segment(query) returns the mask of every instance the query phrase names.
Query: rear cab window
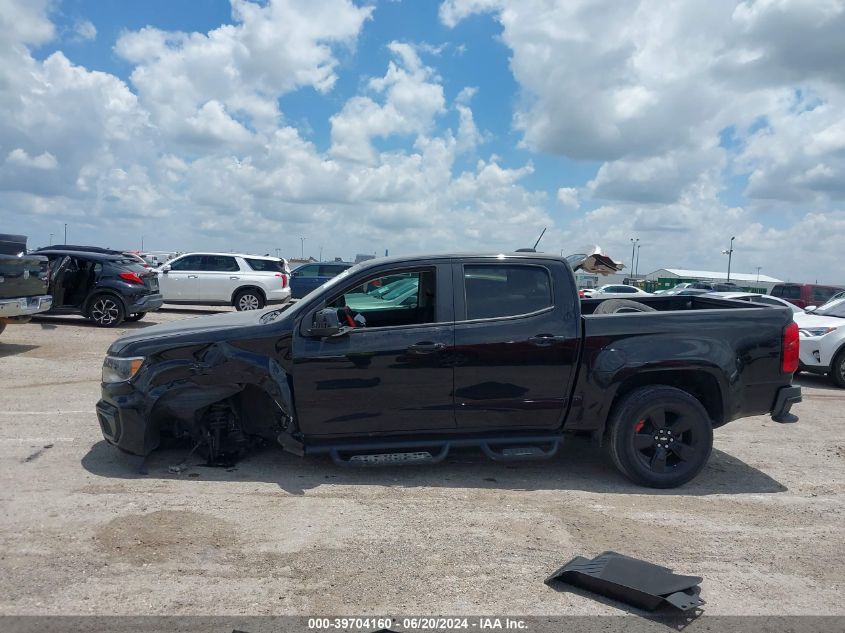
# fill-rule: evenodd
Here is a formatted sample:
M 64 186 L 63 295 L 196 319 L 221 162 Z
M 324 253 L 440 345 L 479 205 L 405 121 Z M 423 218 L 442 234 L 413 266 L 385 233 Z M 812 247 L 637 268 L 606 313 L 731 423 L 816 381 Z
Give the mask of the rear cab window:
M 510 264 L 468 264 L 464 266 L 463 279 L 467 320 L 486 319 L 508 317 L 530 314 L 551 307 L 553 302 L 550 273 L 545 267 L 534 265 Z

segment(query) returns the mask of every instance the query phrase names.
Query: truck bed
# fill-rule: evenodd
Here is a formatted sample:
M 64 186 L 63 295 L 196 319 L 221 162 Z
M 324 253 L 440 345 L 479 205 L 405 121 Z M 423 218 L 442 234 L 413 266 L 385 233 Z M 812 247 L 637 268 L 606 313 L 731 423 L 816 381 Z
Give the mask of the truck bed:
M 772 308 L 770 306 L 726 299 L 701 295 L 642 296 L 632 295 L 630 300 L 647 305 L 660 312 L 700 310 L 719 310 L 749 308 Z M 581 311 L 584 316 L 591 315 L 598 305 L 610 298 L 587 298 L 581 300 Z M 613 299 L 619 299 L 624 298 L 617 296 Z
M 784 329 L 794 320 L 790 309 L 704 296 L 678 296 L 658 297 L 637 297 L 637 301 L 655 308 L 658 312 L 636 312 L 599 315 L 592 314 L 601 299 L 582 299 L 582 359 L 576 391 L 576 401 L 607 403 L 617 384 L 629 379 L 642 380 L 649 372 L 672 372 L 675 377 L 683 371 L 702 392 L 709 390 L 720 393 L 723 409 L 711 412 L 716 426 L 737 418 L 767 413 L 771 410 L 777 388 L 787 382 L 780 368 Z M 586 413 L 576 413 L 570 427 L 589 426 Z M 588 417 L 606 415 L 606 411 L 592 410 Z

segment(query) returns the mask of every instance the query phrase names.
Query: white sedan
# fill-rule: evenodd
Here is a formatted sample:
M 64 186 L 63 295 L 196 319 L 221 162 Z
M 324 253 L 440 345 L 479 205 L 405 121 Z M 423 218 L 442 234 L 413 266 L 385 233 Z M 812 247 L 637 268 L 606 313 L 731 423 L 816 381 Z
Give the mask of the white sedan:
M 617 284 L 609 284 L 598 287 L 592 295 L 593 298 L 627 298 L 636 300 L 638 297 L 651 296 L 651 294 L 644 291 L 637 287 L 631 285 Z

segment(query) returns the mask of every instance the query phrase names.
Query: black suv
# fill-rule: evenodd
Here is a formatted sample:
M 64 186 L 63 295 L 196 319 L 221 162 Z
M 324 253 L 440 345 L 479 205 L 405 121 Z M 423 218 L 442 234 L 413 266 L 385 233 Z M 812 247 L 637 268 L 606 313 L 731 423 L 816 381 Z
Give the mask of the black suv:
M 50 275 L 49 290 L 54 300 L 49 314 L 80 314 L 88 318 L 100 327 L 113 327 L 124 321 L 137 321 L 144 317 L 146 312 L 158 309 L 163 303 L 163 298 L 159 291 L 157 275 L 120 252 L 93 247 L 56 246 L 37 249 L 37 254 L 48 257 Z

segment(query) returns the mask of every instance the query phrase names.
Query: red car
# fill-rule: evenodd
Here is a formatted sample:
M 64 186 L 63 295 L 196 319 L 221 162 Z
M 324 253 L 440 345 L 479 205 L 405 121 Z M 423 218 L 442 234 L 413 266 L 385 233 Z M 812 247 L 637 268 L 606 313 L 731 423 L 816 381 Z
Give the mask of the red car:
M 781 298 L 802 308 L 810 306 L 820 306 L 826 302 L 830 297 L 837 293 L 845 290 L 843 287 L 811 284 L 784 283 L 775 285 L 770 292 L 771 296 L 777 297 Z

